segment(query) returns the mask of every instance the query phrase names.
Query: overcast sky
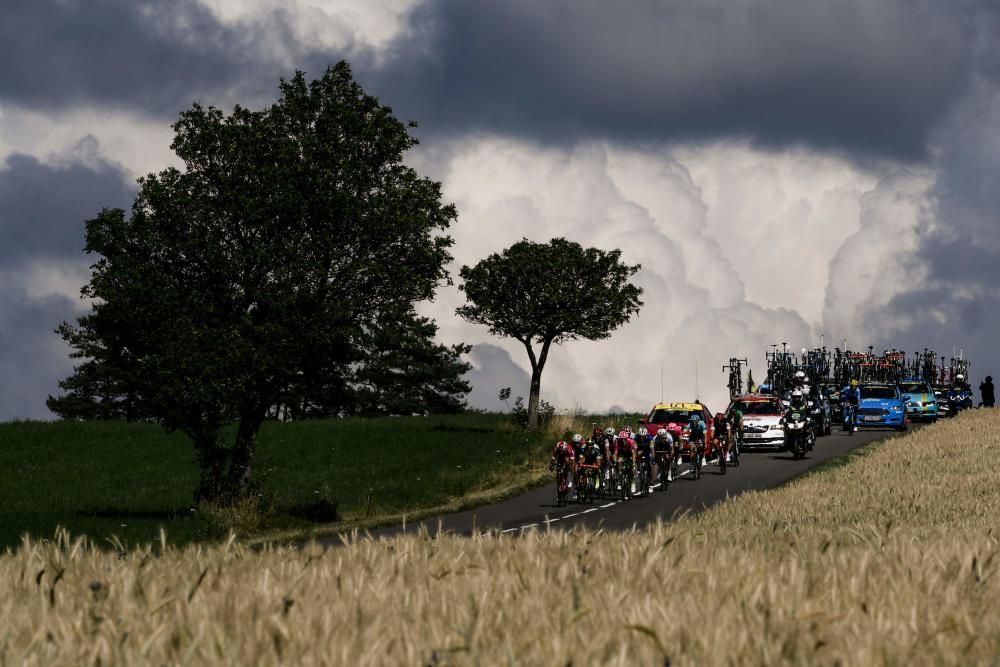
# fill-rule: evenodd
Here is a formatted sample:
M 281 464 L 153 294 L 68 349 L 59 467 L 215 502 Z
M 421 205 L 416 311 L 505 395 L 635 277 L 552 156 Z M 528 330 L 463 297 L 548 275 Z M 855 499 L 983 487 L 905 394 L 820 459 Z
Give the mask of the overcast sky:
M 300 69 L 316 75 L 328 64 L 347 58 L 360 82 L 406 121 L 417 121 L 421 146 L 407 158 L 420 172 L 440 180 L 460 215 L 454 227 L 456 270 L 525 237 L 542 242 L 559 235 L 590 245 L 621 248 L 628 262 L 641 262 L 646 305 L 640 317 L 603 343 L 575 342 L 554 350 L 543 378 L 543 397 L 564 409 L 645 408 L 659 397 L 662 365 L 666 399 L 689 400 L 697 392 L 720 410 L 726 392 L 722 364 L 731 356 L 748 356 L 761 380 L 764 350 L 773 342 L 904 348 L 962 349 L 972 358 L 974 379 L 999 369 L 1000 293 L 1000 65 L 997 48 L 1000 15 L 991 2 L 743 0 L 592 2 L 581 0 L 395 0 L 377 3 L 359 0 L 5 0 L 0 7 L 0 285 L 0 418 L 51 418 L 43 403 L 73 367 L 54 327 L 87 309 L 78 296 L 92 259 L 82 254 L 84 221 L 105 206 L 129 206 L 138 176 L 178 163 L 169 149 L 172 120 L 195 100 L 222 107 L 264 105 L 275 98 L 278 79 Z M 496 410 L 499 387 L 527 394 L 524 351 L 456 318 L 458 290 L 445 288 L 421 310 L 437 319 L 442 341 L 473 343 L 473 405 Z

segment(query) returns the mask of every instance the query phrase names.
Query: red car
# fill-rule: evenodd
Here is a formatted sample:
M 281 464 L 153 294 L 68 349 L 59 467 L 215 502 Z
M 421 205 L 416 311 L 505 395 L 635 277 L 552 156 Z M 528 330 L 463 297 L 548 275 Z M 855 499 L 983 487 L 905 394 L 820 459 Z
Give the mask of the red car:
M 689 458 L 691 451 L 688 440 L 689 432 L 689 422 L 691 415 L 695 413 L 699 414 L 705 425 L 705 449 L 703 453 L 706 458 L 709 454 L 714 433 L 713 422 L 713 415 L 703 403 L 697 402 L 690 403 L 666 403 L 656 404 L 652 409 L 648 417 L 639 421 L 645 426 L 651 435 L 655 435 L 658 429 L 667 427 L 668 423 L 677 423 L 683 430 L 682 439 L 680 445 L 680 450 L 683 458 Z

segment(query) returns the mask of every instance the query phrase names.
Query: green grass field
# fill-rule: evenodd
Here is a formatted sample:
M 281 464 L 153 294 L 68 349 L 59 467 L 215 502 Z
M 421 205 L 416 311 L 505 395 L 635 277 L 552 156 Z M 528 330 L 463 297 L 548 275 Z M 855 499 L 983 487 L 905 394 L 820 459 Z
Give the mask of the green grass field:
M 165 528 L 170 541 L 178 544 L 217 538 L 234 526 L 245 537 L 295 537 L 345 527 L 363 527 L 429 512 L 471 506 L 520 490 L 544 477 L 543 468 L 554 429 L 589 427 L 589 421 L 563 418 L 546 434 L 532 435 L 509 426 L 506 416 L 470 413 L 452 416 L 363 419 L 359 418 L 264 424 L 254 474 L 273 510 L 248 516 L 221 516 L 190 507 L 198 473 L 191 444 L 180 434 L 167 435 L 159 426 L 147 424 L 54 422 L 17 422 L 0 424 L 0 466 L 5 478 L 0 488 L 0 546 L 16 545 L 23 534 L 50 537 L 58 525 L 75 534 L 87 534 L 98 543 L 115 535 L 128 545 L 157 539 L 160 527 Z M 342 521 L 329 523 L 328 503 L 336 503 Z

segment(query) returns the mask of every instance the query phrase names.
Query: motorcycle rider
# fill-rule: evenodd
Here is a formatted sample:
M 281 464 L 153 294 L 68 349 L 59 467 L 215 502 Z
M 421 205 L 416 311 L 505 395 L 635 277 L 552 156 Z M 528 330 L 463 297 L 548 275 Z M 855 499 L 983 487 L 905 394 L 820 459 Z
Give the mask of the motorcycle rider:
M 952 416 L 957 415 L 961 410 L 971 408 L 972 406 L 972 400 L 971 389 L 966 382 L 963 374 L 956 374 L 953 386 L 949 392 L 948 397 L 949 402 L 953 405 L 951 412 Z
M 785 414 L 786 421 L 789 420 L 791 414 L 797 412 L 803 415 L 807 421 L 807 425 L 811 426 L 808 405 L 802 392 L 798 389 L 794 389 L 791 394 L 790 401 Z M 814 434 L 813 437 L 808 438 L 807 447 L 810 451 L 813 447 Z

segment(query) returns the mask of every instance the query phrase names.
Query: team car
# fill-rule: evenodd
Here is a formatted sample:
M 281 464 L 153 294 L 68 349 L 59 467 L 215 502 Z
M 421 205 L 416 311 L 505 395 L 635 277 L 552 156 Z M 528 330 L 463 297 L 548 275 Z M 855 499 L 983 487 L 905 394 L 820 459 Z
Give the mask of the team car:
M 689 458 L 691 453 L 690 445 L 688 441 L 690 416 L 694 413 L 698 413 L 705 424 L 705 454 L 708 454 L 714 434 L 713 415 L 703 403 L 698 402 L 682 403 L 660 403 L 655 405 L 647 418 L 638 420 L 644 425 L 650 433 L 654 433 L 661 428 L 666 428 L 669 423 L 675 423 L 681 426 L 683 430 L 680 450 L 683 459 Z
M 926 382 L 922 380 L 907 379 L 899 382 L 898 386 L 903 397 L 906 415 L 910 421 L 924 421 L 933 422 L 937 420 L 938 416 L 939 405 L 933 388 Z
M 860 389 L 861 395 L 856 424 L 860 427 L 889 427 L 903 431 L 906 427 L 906 418 L 903 395 L 895 384 L 861 384 Z
M 782 420 L 784 413 L 784 407 L 779 397 L 771 395 L 759 394 L 749 394 L 734 399 L 730 404 L 727 410 L 727 415 L 738 408 L 743 414 L 743 437 L 741 448 L 746 449 L 768 447 L 776 447 L 780 449 L 784 447 L 784 432 L 782 426 Z

